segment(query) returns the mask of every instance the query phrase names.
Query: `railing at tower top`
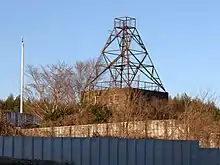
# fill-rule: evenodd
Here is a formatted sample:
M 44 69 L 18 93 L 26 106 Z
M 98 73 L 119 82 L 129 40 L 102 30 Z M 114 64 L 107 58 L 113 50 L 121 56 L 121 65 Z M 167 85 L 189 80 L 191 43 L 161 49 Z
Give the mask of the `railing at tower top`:
M 98 82 L 95 84 L 89 86 L 88 90 L 104 90 L 118 88 L 127 88 L 129 87 L 127 83 L 126 82 L 116 81 L 101 81 L 103 82 Z M 131 85 L 130 87 L 133 88 L 141 89 L 145 90 L 154 91 L 159 91 L 157 92 L 163 91 L 159 86 L 151 82 L 147 82 L 143 81 L 134 80 Z
M 128 27 L 126 28 L 131 27 L 136 27 L 136 19 L 135 18 L 127 17 L 118 17 L 120 18 L 115 18 L 114 21 L 114 28 L 121 28 Z

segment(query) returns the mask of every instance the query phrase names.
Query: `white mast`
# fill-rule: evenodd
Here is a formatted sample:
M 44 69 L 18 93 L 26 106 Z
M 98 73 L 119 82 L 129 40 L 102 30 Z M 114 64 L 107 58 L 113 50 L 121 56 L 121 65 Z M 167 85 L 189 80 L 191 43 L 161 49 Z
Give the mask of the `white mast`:
M 20 113 L 23 113 L 23 95 L 24 81 L 24 43 L 23 38 L 22 36 L 21 47 L 21 73 L 20 77 L 21 75 L 20 80 Z

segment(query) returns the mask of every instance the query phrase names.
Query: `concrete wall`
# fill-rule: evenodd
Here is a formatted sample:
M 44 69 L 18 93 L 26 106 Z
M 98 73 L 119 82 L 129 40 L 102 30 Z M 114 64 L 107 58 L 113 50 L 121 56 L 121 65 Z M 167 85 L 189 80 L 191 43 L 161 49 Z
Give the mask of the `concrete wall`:
M 216 165 L 219 160 L 219 155 L 212 155 L 214 159 L 210 160 L 208 154 L 202 150 L 202 154 L 200 154 L 199 143 L 196 141 L 180 141 L 144 139 L 135 139 L 113 138 L 61 138 L 39 137 L 27 137 L 0 137 L 0 156 L 7 156 L 17 158 L 33 159 L 50 160 L 73 163 L 75 165 L 146 165 L 199 165 L 199 160 L 203 155 L 202 159 L 207 161 L 209 165 Z
M 100 124 L 80 125 L 72 126 L 50 127 L 40 128 L 26 129 L 22 129 L 23 132 L 28 135 L 34 135 L 41 136 L 52 135 L 56 137 L 90 137 L 98 135 L 107 136 L 134 136 L 138 135 L 141 137 L 153 137 L 162 138 L 173 139 L 177 139 L 184 136 L 184 130 L 184 126 L 177 123 L 173 120 L 164 120 L 162 121 L 158 120 L 154 120 L 152 121 L 145 121 L 147 122 L 139 121 L 131 122 L 109 123 Z
M 104 136 L 127 137 L 143 137 L 160 139 L 179 140 L 186 140 L 195 139 L 195 138 L 190 136 L 187 127 L 182 124 L 178 123 L 174 120 L 153 120 L 151 121 L 144 121 L 146 122 L 140 121 L 131 122 L 111 123 L 100 124 L 80 125 L 72 126 L 50 127 L 41 128 L 25 129 L 20 129 L 24 134 L 30 136 L 44 136 L 65 137 L 93 137 Z M 201 147 L 208 147 L 213 148 L 220 147 L 220 142 L 219 138 L 214 135 L 210 133 L 209 139 L 196 139 L 200 141 Z

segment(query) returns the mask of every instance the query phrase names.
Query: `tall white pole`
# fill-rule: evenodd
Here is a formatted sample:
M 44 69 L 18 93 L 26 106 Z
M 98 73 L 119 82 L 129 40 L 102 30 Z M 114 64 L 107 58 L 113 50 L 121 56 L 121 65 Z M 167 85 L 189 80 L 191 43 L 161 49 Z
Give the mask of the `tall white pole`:
M 21 47 L 21 68 L 20 83 L 20 113 L 23 113 L 23 95 L 24 81 L 24 43 L 23 38 L 22 36 Z

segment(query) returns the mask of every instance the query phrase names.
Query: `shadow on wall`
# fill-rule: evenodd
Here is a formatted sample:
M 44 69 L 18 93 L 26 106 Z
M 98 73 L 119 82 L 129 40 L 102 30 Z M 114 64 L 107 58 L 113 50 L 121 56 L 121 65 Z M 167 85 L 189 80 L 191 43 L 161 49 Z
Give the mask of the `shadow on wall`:
M 74 165 L 72 162 L 71 164 L 67 162 L 65 163 L 60 163 L 55 161 L 47 160 L 39 160 L 33 159 L 35 160 L 25 159 L 18 159 L 10 157 L 0 157 L 0 164 L 5 165 L 20 165 L 18 164 L 22 165 L 26 164 L 33 165 L 31 164 L 36 165 Z

